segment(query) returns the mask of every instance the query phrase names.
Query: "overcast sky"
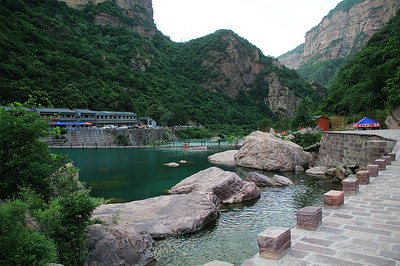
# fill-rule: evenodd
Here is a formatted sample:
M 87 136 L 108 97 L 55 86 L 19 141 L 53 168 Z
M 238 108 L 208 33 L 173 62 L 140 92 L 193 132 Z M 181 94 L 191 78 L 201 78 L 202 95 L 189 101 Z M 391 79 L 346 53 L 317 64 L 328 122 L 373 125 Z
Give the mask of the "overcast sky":
M 265 55 L 278 56 L 294 48 L 304 42 L 305 33 L 320 22 L 325 15 L 342 0 L 152 0 L 154 12 L 154 19 L 159 30 L 176 42 L 184 42 L 207 35 L 221 29 L 230 29 L 262 50 Z

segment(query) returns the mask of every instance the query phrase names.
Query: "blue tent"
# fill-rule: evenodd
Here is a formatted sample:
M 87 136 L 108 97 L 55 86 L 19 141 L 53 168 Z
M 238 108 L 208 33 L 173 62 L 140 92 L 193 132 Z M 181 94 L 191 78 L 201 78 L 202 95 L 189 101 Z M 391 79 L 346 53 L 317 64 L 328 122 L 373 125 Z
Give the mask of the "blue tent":
M 57 121 L 55 122 L 49 122 L 49 124 L 59 126 L 70 126 L 85 125 L 85 123 L 83 122 L 63 122 Z
M 372 119 L 365 116 L 365 117 L 358 121 L 357 123 L 353 124 L 353 128 L 380 128 L 381 126 L 382 125 L 378 122 Z

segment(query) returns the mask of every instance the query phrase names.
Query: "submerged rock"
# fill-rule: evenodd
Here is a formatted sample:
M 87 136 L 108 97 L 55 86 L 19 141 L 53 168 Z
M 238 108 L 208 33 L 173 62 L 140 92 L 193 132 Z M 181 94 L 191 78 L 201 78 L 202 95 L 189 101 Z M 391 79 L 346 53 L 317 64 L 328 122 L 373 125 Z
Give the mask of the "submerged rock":
M 223 170 L 216 167 L 211 167 L 188 177 L 170 189 L 171 194 L 186 194 L 198 191 L 213 193 L 222 203 L 229 203 L 240 202 L 256 198 L 260 196 L 261 191 L 255 184 L 244 181 L 235 173 Z
M 214 220 L 218 217 L 219 201 L 213 194 L 201 192 L 194 192 L 189 194 L 173 195 L 166 195 L 143 200 L 117 204 L 107 204 L 99 206 L 93 213 L 93 218 L 98 218 L 110 225 L 117 223 L 121 228 L 129 228 L 133 227 L 138 233 L 148 233 L 154 238 L 160 238 L 185 234 L 195 232 L 201 229 L 210 222 Z
M 89 253 L 83 265 L 87 266 L 114 265 L 147 265 L 156 261 L 151 251 L 153 241 L 149 234 L 138 234 L 133 228 L 116 226 L 105 226 L 97 224 L 89 227 L 88 232 L 88 239 Z
M 274 170 L 287 171 L 294 170 L 296 165 L 307 166 L 313 161 L 313 156 L 309 153 L 304 151 L 302 147 L 290 141 L 283 140 L 268 133 L 257 131 L 246 137 L 243 146 L 235 156 L 235 163 L 239 166 L 264 170 Z
M 209 156 L 208 159 L 211 163 L 220 164 L 231 165 L 235 165 L 235 161 L 234 156 L 237 154 L 238 150 L 229 150 L 227 151 L 226 151 L 214 154 Z

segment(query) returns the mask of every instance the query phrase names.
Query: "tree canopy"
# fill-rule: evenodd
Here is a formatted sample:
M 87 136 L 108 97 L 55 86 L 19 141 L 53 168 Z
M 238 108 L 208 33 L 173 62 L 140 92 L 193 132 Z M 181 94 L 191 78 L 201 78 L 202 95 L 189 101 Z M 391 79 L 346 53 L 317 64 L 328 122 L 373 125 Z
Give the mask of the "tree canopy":
M 85 189 L 79 182 L 76 168 L 71 165 L 64 165 L 68 160 L 64 157 L 50 153 L 46 143 L 40 139 L 50 133 L 49 125 L 38 118 L 37 114 L 19 105 L 16 105 L 6 109 L 0 107 L 0 251 L 0 265 L 44 265 L 59 262 L 65 265 L 82 265 L 87 254 L 86 231 L 91 213 L 101 200 L 90 197 L 89 190 Z
M 264 78 L 259 78 L 254 87 L 243 89 L 239 97 L 232 99 L 220 91 L 206 90 L 202 84 L 205 80 L 222 78 L 220 74 L 202 64 L 209 51 L 223 51 L 228 45 L 221 37 L 227 31 L 219 31 L 214 34 L 186 43 L 175 43 L 158 31 L 152 36 L 142 36 L 133 28 L 139 23 L 144 26 L 155 28 L 149 21 L 124 16 L 114 2 L 108 1 L 95 5 L 89 5 L 83 10 L 75 10 L 56 0 L 25 1 L 19 0 L 3 0 L 0 5 L 0 94 L 0 103 L 4 105 L 15 101 L 24 102 L 31 97 L 44 106 L 76 108 L 87 108 L 94 110 L 132 111 L 140 115 L 150 115 L 162 125 L 177 125 L 192 122 L 204 125 L 210 125 L 224 123 L 234 125 L 255 125 L 255 121 L 274 116 L 263 99 L 268 95 L 268 87 Z M 274 65 L 273 59 L 261 55 L 260 61 L 265 69 L 263 73 L 275 71 L 284 85 L 291 87 L 300 98 L 312 93 L 311 87 L 298 76 L 296 72 Z M 94 22 L 96 15 L 106 13 L 121 25 L 99 25 Z M 256 48 L 241 37 L 234 35 L 244 50 L 254 52 Z
M 369 112 L 373 110 L 381 110 L 387 107 L 397 107 L 400 103 L 400 46 L 400 17 L 398 12 L 396 16 L 391 19 L 388 24 L 372 37 L 364 48 L 349 59 L 339 71 L 335 77 L 329 90 L 328 96 L 324 109 L 336 114 L 347 114 L 351 115 Z

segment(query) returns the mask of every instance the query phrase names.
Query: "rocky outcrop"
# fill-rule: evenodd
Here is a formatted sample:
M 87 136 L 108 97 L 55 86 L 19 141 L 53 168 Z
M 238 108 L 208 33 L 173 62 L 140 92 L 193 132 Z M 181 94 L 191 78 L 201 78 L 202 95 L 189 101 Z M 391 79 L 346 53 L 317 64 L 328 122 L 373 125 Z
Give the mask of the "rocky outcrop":
M 139 234 L 132 228 L 127 227 L 123 228 L 118 226 L 105 226 L 98 224 L 89 227 L 88 234 L 88 238 L 89 254 L 85 261 L 84 266 L 117 265 L 147 265 L 155 261 L 151 251 L 153 240 L 148 234 Z
M 291 51 L 288 52 L 278 57 L 278 60 L 284 65 L 289 68 L 294 69 L 298 69 L 303 60 L 304 48 L 304 43 L 303 43 Z
M 221 42 L 224 43 L 225 48 L 221 50 L 209 50 L 201 65 L 207 68 L 212 72 L 219 73 L 218 78 L 213 78 L 211 77 L 203 83 L 204 87 L 212 91 L 219 91 L 222 87 L 225 94 L 231 98 L 236 98 L 239 94 L 241 90 L 248 90 L 253 87 L 258 76 L 261 72 L 263 65 L 259 62 L 260 56 L 259 50 L 253 49 L 249 50 L 247 45 L 243 45 L 232 31 L 220 31 L 221 35 Z
M 296 165 L 307 166 L 311 163 L 313 159 L 311 154 L 305 151 L 298 145 L 292 142 L 280 139 L 271 134 L 257 131 L 246 137 L 243 146 L 235 156 L 235 163 L 239 166 L 264 170 L 274 170 L 289 171 L 295 169 Z
M 219 200 L 212 194 L 201 192 L 194 192 L 189 194 L 167 195 L 151 198 L 143 200 L 117 204 L 107 204 L 99 206 L 93 213 L 93 218 L 98 218 L 104 221 L 106 225 L 112 225 L 116 223 L 119 227 L 126 228 L 133 228 L 139 233 L 148 233 L 154 238 L 161 238 L 195 232 L 201 229 L 210 222 L 216 219 L 218 215 L 219 205 Z
M 396 107 L 398 108 L 392 110 L 389 114 L 387 118 L 385 119 L 385 123 L 389 129 L 400 129 L 400 106 Z
M 237 154 L 238 150 L 230 150 L 226 151 L 214 154 L 209 156 L 208 159 L 211 163 L 229 165 L 233 165 L 235 164 L 234 157 Z
M 288 87 L 282 85 L 275 73 L 270 73 L 266 78 L 269 85 L 268 102 L 271 109 L 273 111 L 277 114 L 282 117 L 292 116 L 295 110 L 298 105 L 300 99 L 296 97 L 294 91 L 289 89 Z
M 186 194 L 198 191 L 212 193 L 223 203 L 231 203 L 240 202 L 257 198 L 260 196 L 260 189 L 256 187 L 254 183 L 250 183 L 242 180 L 236 173 L 225 171 L 216 167 L 211 167 L 192 175 L 178 183 L 178 184 L 171 188 L 170 193 L 173 194 Z
M 256 89 L 263 92 L 262 97 L 258 102 L 263 103 L 280 116 L 291 116 L 299 101 L 299 96 L 294 92 L 299 88 L 284 86 L 282 80 L 286 78 L 281 74 L 288 70 L 277 60 L 273 58 L 265 58 L 258 49 L 255 49 L 231 31 L 223 30 L 217 32 L 213 35 L 218 36 L 218 46 L 204 54 L 201 61 L 202 67 L 209 71 L 208 79 L 203 80 L 202 86 L 211 91 L 220 92 L 235 100 L 241 93 L 247 93 Z M 310 85 L 309 89 L 310 94 L 315 94 Z M 217 42 L 214 38 L 209 42 Z
M 156 29 L 153 19 L 153 9 L 151 0 L 112 0 L 116 5 L 122 9 L 124 15 L 135 20 L 134 26 L 124 22 L 110 14 L 102 12 L 98 13 L 94 15 L 94 22 L 99 25 L 103 25 L 124 26 L 131 27 L 135 29 L 141 34 L 145 36 L 154 36 Z M 110 0 L 58 0 L 66 3 L 70 7 L 78 9 L 84 9 L 88 4 L 97 5 L 106 1 L 112 1 Z
M 142 9 L 142 14 L 144 13 L 153 18 L 153 13 L 152 0 L 111 0 L 114 2 L 123 10 L 124 10 L 125 14 L 129 17 L 135 18 L 137 14 L 136 15 L 135 10 Z M 64 2 L 70 7 L 78 9 L 82 9 L 86 7 L 88 4 L 97 5 L 106 1 L 112 1 L 110 0 L 57 0 L 63 2 Z
M 258 187 L 273 186 L 279 186 L 277 187 L 288 186 L 293 185 L 293 182 L 289 179 L 283 176 L 277 175 L 276 174 L 271 178 L 256 172 L 249 172 L 246 177 L 246 181 L 251 182 L 258 186 Z
M 340 57 L 345 57 L 358 50 L 365 45 L 372 35 L 376 33 L 393 16 L 400 7 L 400 2 L 397 0 L 366 0 L 358 1 L 349 7 L 349 1 L 343 1 L 333 10 L 315 27 L 306 33 L 304 49 L 302 57 L 292 51 L 277 58 L 283 63 L 289 67 L 296 69 L 303 64 L 311 62 L 319 62 Z

